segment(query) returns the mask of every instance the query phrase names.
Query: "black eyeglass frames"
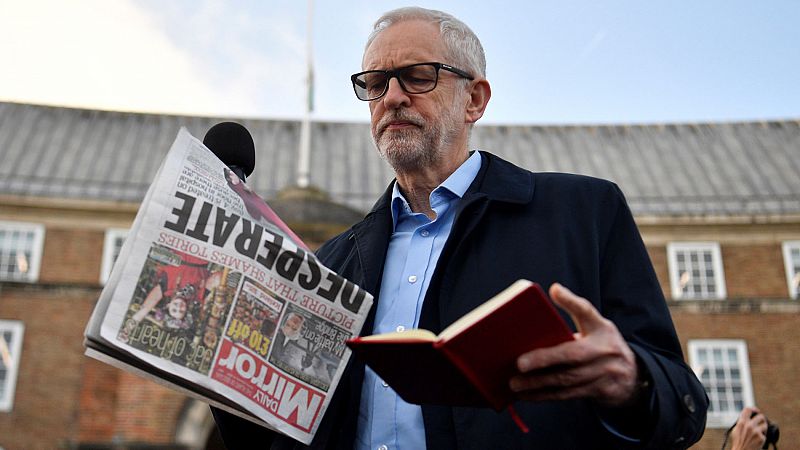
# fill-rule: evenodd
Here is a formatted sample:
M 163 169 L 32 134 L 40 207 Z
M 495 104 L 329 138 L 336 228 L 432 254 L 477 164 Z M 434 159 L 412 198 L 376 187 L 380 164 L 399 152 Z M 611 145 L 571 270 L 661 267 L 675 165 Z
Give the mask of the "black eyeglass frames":
M 420 94 L 432 91 L 437 86 L 439 70 L 443 69 L 470 80 L 475 79 L 465 71 L 443 63 L 433 62 L 415 64 L 391 70 L 373 70 L 356 73 L 350 77 L 357 97 L 363 101 L 374 101 L 385 95 L 388 90 L 389 82 L 393 77 L 397 79 L 402 89 L 408 94 Z

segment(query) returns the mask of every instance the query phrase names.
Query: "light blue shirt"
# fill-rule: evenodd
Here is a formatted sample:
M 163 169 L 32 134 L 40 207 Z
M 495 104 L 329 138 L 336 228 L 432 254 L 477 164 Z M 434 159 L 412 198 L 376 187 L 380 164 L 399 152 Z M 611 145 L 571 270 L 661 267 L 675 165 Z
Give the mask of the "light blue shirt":
M 452 174 L 430 194 L 430 204 L 437 217 L 432 221 L 423 214 L 413 212 L 395 182 L 391 204 L 391 209 L 394 227 L 387 252 L 373 330 L 373 334 L 391 332 L 414 328 L 418 325 L 422 304 L 437 262 L 454 223 L 456 206 L 476 176 L 481 166 L 481 154 L 476 151 Z M 355 448 L 359 450 L 425 449 L 425 434 L 421 408 L 404 401 L 367 366 L 362 389 Z

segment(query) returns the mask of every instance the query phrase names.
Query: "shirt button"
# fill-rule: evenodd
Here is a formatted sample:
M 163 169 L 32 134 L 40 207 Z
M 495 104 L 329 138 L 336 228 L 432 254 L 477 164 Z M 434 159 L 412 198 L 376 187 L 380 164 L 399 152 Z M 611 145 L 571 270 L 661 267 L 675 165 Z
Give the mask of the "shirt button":
M 398 325 L 396 328 L 396 331 L 399 332 L 403 332 L 405 329 L 406 328 L 402 325 Z
M 382 387 L 387 388 L 388 388 L 389 384 L 384 381 L 381 382 Z
M 430 233 L 428 230 L 422 230 L 420 233 L 421 236 L 424 237 L 428 237 Z
M 377 447 L 377 450 L 388 450 L 388 446 L 384 445 L 379 445 L 381 446 Z
M 416 275 L 412 275 L 408 277 L 408 282 L 411 283 L 415 283 L 417 281 L 417 277 Z

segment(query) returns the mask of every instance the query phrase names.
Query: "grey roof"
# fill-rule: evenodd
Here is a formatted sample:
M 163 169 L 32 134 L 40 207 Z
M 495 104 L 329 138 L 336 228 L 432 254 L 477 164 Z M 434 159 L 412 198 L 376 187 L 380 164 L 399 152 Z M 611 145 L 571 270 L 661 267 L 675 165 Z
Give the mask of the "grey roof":
M 760 122 L 651 125 L 546 126 L 476 126 L 472 138 L 472 147 L 492 152 L 533 171 L 557 171 L 592 175 L 618 182 L 636 215 L 685 215 L 800 214 L 800 120 Z M 300 127 L 298 120 L 240 119 L 114 112 L 0 102 L 0 194 L 140 202 L 161 160 L 182 125 L 200 139 L 211 125 L 224 120 L 237 120 L 251 130 L 257 147 L 256 170 L 247 182 L 268 200 L 283 188 L 294 185 Z M 391 170 L 376 154 L 367 123 L 312 122 L 311 184 L 328 192 L 333 200 L 363 211 L 368 209 L 393 177 Z

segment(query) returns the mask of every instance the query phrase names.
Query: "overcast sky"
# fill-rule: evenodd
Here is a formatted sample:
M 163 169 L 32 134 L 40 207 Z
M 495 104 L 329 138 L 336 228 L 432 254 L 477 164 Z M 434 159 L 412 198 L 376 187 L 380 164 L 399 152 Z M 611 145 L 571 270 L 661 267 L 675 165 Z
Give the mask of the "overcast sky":
M 800 0 L 747 0 L 491 1 L 460 1 L 419 1 L 419 5 L 450 12 L 469 24 L 483 41 L 493 93 L 484 123 L 652 123 L 800 118 Z M 0 0 L 0 100 L 75 106 L 104 109 L 238 117 L 299 118 L 304 114 L 307 4 L 302 0 L 72 0 Z M 315 71 L 315 120 L 368 121 L 367 106 L 354 97 L 348 75 L 359 71 L 364 41 L 375 19 L 384 11 L 408 4 L 385 0 L 316 1 L 313 13 L 313 52 Z

